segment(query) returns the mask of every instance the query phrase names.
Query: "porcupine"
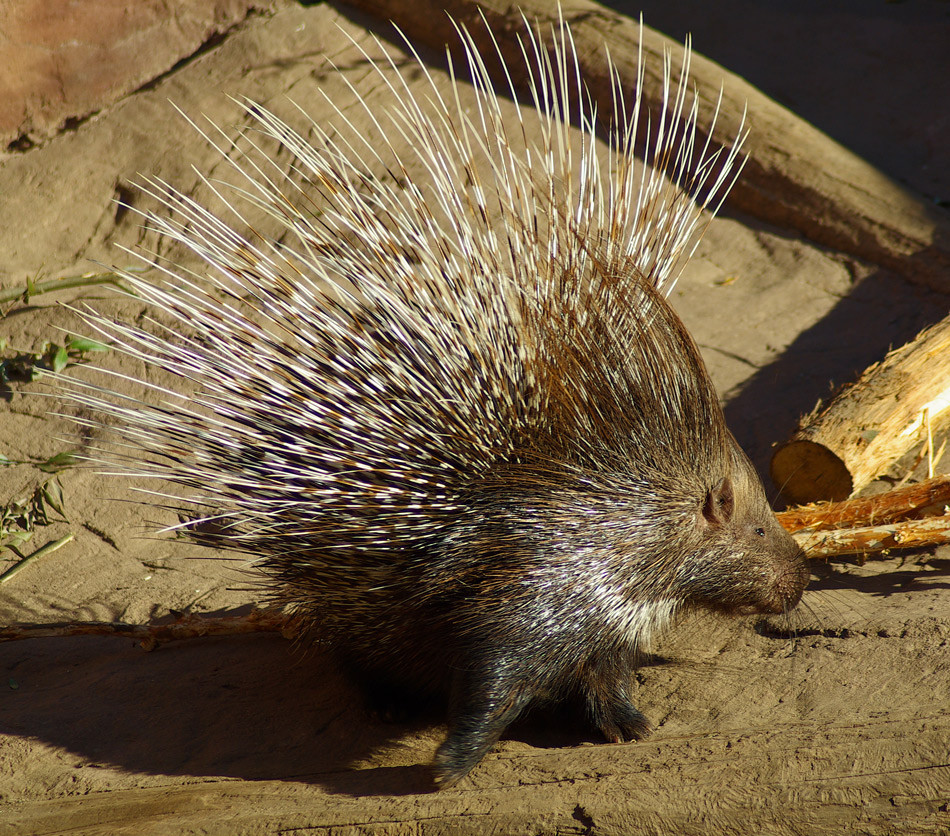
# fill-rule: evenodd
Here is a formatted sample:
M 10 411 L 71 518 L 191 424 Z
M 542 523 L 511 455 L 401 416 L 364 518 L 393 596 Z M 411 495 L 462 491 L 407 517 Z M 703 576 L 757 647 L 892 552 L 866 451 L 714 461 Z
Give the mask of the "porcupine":
M 240 220 L 239 199 L 281 221 L 283 243 L 244 235 L 159 179 L 143 184 L 172 214 L 149 213 L 157 231 L 187 246 L 211 268 L 201 280 L 165 265 L 163 281 L 125 275 L 136 294 L 180 322 L 179 333 L 128 325 L 88 312 L 87 320 L 130 355 L 197 383 L 197 390 L 148 403 L 74 380 L 72 398 L 121 422 L 121 440 L 106 456 L 133 474 L 168 480 L 185 507 L 201 509 L 201 541 L 251 554 L 269 581 L 275 598 L 366 681 L 449 698 L 449 730 L 435 757 L 435 780 L 446 787 L 468 773 L 530 703 L 577 694 L 608 741 L 639 739 L 651 726 L 631 700 L 632 678 L 643 647 L 680 612 L 693 606 L 731 613 L 784 613 L 796 605 L 807 582 L 804 555 L 771 512 L 759 479 L 729 431 L 697 347 L 664 297 L 695 246 L 706 209 L 714 213 L 737 173 L 742 130 L 729 151 L 696 142 L 697 104 L 685 94 L 689 51 L 676 84 L 668 55 L 663 70 L 668 116 L 652 121 L 640 164 L 633 153 L 642 122 L 639 92 L 629 109 L 616 73 L 606 155 L 594 136 L 600 122 L 584 85 L 569 29 L 562 21 L 547 38 L 526 23 L 523 45 L 535 116 L 522 107 L 513 127 L 505 123 L 486 62 L 464 28 L 458 27 L 470 77 L 441 87 L 413 51 L 427 91 L 418 95 L 392 60 L 367 59 L 396 102 L 386 117 L 359 99 L 375 135 L 364 139 L 339 110 L 337 127 L 308 124 L 309 139 L 260 106 L 244 103 L 258 130 L 294 155 L 295 177 L 284 173 L 253 140 L 260 157 L 232 156 L 245 182 L 227 201 Z M 205 134 L 226 157 L 238 144 Z M 475 105 L 466 110 L 458 90 L 472 84 Z M 502 95 L 519 100 L 510 76 Z M 397 138 L 409 140 L 411 152 L 397 152 Z

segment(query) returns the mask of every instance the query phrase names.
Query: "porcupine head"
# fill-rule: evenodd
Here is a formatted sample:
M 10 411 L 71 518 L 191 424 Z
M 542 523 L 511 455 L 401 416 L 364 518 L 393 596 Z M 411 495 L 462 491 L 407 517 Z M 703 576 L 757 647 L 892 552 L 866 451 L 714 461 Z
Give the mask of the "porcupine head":
M 512 75 L 528 76 L 529 106 L 504 110 L 481 52 L 463 28 L 458 31 L 471 81 L 437 81 L 420 61 L 421 94 L 390 60 L 367 57 L 395 103 L 386 115 L 356 96 L 374 135 L 337 134 L 351 125 L 341 110 L 336 128 L 309 123 L 307 137 L 252 102 L 244 106 L 258 136 L 268 137 L 294 155 L 292 178 L 257 140 L 240 147 L 213 129 L 206 134 L 244 179 L 228 205 L 240 218 L 242 200 L 285 225 L 280 242 L 244 235 L 158 179 L 143 187 L 173 212 L 148 216 L 161 233 L 191 249 L 209 268 L 203 278 L 165 266 L 163 280 L 125 275 L 136 294 L 179 322 L 181 336 L 86 315 L 120 350 L 190 381 L 180 394 L 161 388 L 160 405 L 72 379 L 72 399 L 121 421 L 123 437 L 110 463 L 173 483 L 183 504 L 215 522 L 202 541 L 252 554 L 280 602 L 374 688 L 447 694 L 450 730 L 435 759 L 435 779 L 443 787 L 466 775 L 532 701 L 579 695 L 608 741 L 640 739 L 651 727 L 632 701 L 632 674 L 640 651 L 679 611 L 698 606 L 728 613 L 783 613 L 797 604 L 808 578 L 802 553 L 770 511 L 759 478 L 729 432 L 698 350 L 665 297 L 704 224 L 735 176 L 742 131 L 729 151 L 697 139 L 697 108 L 664 62 L 665 117 L 641 118 L 639 92 L 629 108 L 615 79 L 611 118 L 598 117 L 580 73 L 569 29 L 563 22 L 546 33 L 525 25 L 520 72 L 502 75 L 505 98 L 519 99 Z M 633 149 L 644 125 L 647 137 L 640 164 Z M 606 124 L 607 150 L 595 137 Z

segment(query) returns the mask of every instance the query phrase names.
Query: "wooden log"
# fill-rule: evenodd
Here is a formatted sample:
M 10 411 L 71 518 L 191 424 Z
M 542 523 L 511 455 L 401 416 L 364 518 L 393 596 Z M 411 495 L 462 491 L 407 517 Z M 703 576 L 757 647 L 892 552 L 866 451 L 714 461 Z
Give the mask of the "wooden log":
M 928 441 L 950 418 L 950 322 L 950 317 L 924 331 L 912 342 L 889 353 L 883 361 L 868 368 L 856 383 L 840 392 L 824 410 L 806 417 L 793 438 L 775 452 L 771 465 L 772 479 L 788 502 L 798 504 L 820 500 L 841 500 L 859 491 L 915 447 Z
M 729 198 L 730 205 L 770 223 L 800 232 L 816 242 L 893 270 L 908 279 L 950 293 L 950 216 L 914 194 L 734 74 L 694 52 L 690 78 L 701 100 L 710 105 L 700 117 L 700 134 L 708 135 L 712 106 L 723 92 L 716 136 L 730 142 L 747 111 L 750 135 L 743 147 L 750 160 Z M 466 26 L 488 63 L 496 48 L 480 17 L 489 23 L 517 87 L 526 87 L 518 37 L 523 30 L 522 14 L 545 29 L 557 20 L 557 5 L 545 0 L 425 0 L 348 0 L 348 4 L 385 20 L 392 20 L 413 42 L 455 51 L 459 43 L 448 16 Z M 570 25 L 584 77 L 600 113 L 612 113 L 613 99 L 605 53 L 608 49 L 625 90 L 636 89 L 638 45 L 642 45 L 646 68 L 642 101 L 655 113 L 663 101 L 660 73 L 664 51 L 671 53 L 675 67 L 681 61 L 682 45 L 645 26 L 642 30 L 635 21 L 588 0 L 562 0 L 563 17 Z

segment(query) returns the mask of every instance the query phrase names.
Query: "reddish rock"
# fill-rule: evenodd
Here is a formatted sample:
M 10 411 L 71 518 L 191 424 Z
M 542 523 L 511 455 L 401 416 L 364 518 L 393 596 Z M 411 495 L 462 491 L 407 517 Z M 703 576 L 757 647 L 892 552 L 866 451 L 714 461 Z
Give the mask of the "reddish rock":
M 244 0 L 143 0 L 133 3 L 123 0 L 22 0 L 0 6 L 0 143 L 5 146 L 28 147 L 72 125 L 149 82 L 244 20 L 253 11 L 270 9 L 272 2 Z

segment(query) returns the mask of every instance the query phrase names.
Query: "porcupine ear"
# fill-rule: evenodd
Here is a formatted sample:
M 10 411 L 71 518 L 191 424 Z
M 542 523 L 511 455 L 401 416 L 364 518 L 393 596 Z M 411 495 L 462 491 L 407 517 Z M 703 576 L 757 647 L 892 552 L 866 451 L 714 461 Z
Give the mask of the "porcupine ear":
M 702 515 L 707 524 L 714 527 L 721 527 L 731 520 L 734 510 L 734 490 L 731 478 L 727 476 L 721 479 L 717 485 L 707 491 L 702 510 Z

